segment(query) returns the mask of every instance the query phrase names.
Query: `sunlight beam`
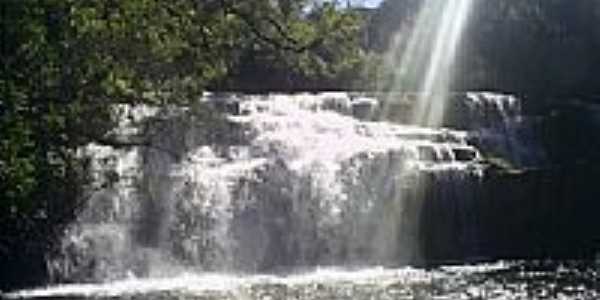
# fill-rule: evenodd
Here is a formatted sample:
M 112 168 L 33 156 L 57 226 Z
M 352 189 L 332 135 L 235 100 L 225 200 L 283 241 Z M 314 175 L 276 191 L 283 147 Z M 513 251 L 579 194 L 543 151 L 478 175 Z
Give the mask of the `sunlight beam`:
M 428 66 L 426 75 L 420 90 L 422 94 L 419 98 L 416 109 L 413 115 L 413 123 L 433 127 L 437 127 L 441 125 L 443 120 L 446 102 L 449 92 L 449 87 L 457 51 L 464 29 L 473 6 L 473 0 L 457 0 L 446 2 L 443 12 L 441 21 L 437 29 L 437 33 L 435 39 L 435 43 L 430 55 L 431 59 Z
M 405 27 L 410 27 L 412 31 L 408 32 L 401 30 L 394 36 L 390 48 L 384 58 L 384 65 L 393 68 L 391 86 L 382 87 L 382 91 L 390 87 L 392 91 L 398 91 L 402 94 L 409 92 L 418 92 L 417 102 L 411 113 L 410 124 L 439 127 L 443 121 L 446 99 L 448 97 L 455 59 L 463 33 L 474 5 L 474 0 L 454 0 L 450 1 L 430 0 L 425 0 L 421 6 L 415 23 Z M 389 93 L 385 102 L 387 104 L 399 101 L 396 94 Z M 384 107 L 384 114 L 387 113 L 388 108 Z

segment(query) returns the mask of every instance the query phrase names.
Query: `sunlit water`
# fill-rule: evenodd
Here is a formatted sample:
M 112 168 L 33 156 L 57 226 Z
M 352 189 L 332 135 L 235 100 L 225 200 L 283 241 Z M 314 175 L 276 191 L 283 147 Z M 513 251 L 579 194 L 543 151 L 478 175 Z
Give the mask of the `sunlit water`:
M 99 284 L 73 284 L 16 292 L 4 295 L 8 299 L 24 298 L 113 299 L 374 299 L 494 299 L 500 300 L 525 299 L 597 299 L 600 295 L 599 268 L 593 263 L 587 263 L 584 268 L 578 263 L 562 264 L 540 262 L 526 263 L 507 263 L 483 264 L 468 266 L 455 266 L 441 267 L 431 270 L 409 268 L 395 269 L 375 268 L 350 270 L 325 268 L 285 275 L 231 275 L 215 273 L 204 273 L 200 274 L 184 273 L 172 277 L 145 279 L 132 278 Z
M 220 126 L 206 125 L 185 110 L 169 111 L 141 136 L 152 141 L 150 147 L 121 150 L 91 144 L 83 153 L 91 156 L 96 182 L 90 189 L 90 201 L 66 235 L 60 255 L 49 261 L 50 269 L 58 280 L 99 281 L 135 276 L 162 276 L 176 274 L 183 270 L 204 271 L 262 271 L 321 265 L 346 265 L 399 264 L 421 260 L 419 245 L 419 220 L 424 176 L 437 180 L 448 189 L 446 198 L 467 197 L 468 185 L 475 186 L 483 171 L 478 150 L 467 143 L 467 132 L 359 120 L 353 116 L 353 97 L 345 93 L 326 93 L 317 95 L 223 96 L 207 96 L 204 100 L 210 105 L 231 104 L 234 110 Z M 131 122 L 156 118 L 162 113 L 142 106 L 126 110 L 133 116 L 124 118 L 119 134 L 126 138 L 139 131 Z

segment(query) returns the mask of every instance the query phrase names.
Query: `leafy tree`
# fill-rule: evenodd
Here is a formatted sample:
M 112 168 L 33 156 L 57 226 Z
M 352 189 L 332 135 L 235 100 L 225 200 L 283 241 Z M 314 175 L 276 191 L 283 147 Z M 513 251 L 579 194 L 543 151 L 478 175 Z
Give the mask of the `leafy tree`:
M 238 72 L 248 58 L 261 63 L 260 69 L 277 68 L 282 72 L 305 78 L 320 77 L 333 78 L 357 66 L 361 57 L 356 36 L 360 29 L 360 18 L 350 11 L 337 9 L 332 5 L 290 0 L 172 0 L 87 1 L 65 0 L 7 0 L 0 3 L 2 67 L 0 82 L 0 263 L 0 288 L 32 284 L 43 278 L 44 268 L 43 256 L 50 251 L 54 241 L 61 235 L 62 229 L 76 214 L 85 177 L 86 163 L 77 157 L 77 148 L 91 141 L 125 147 L 131 144 L 111 139 L 110 132 L 114 125 L 113 104 L 120 103 L 161 105 L 166 104 L 187 104 L 208 88 L 217 87 Z

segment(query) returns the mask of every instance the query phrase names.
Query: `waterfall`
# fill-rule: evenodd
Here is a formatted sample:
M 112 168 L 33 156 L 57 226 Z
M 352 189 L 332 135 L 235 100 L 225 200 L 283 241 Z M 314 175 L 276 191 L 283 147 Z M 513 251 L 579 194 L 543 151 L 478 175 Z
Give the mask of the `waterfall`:
M 424 256 L 453 257 L 477 249 L 474 207 L 484 167 L 480 164 L 481 152 L 468 143 L 470 132 L 443 128 L 427 128 L 359 118 L 378 100 L 345 93 L 318 93 L 320 94 L 270 95 L 208 94 L 197 102 L 205 109 L 196 110 L 192 107 L 119 107 L 121 122 L 114 134 L 123 139 L 143 137 L 149 144 L 121 149 L 92 144 L 82 149 L 80 154 L 90 158 L 94 180 L 90 186 L 89 198 L 78 219 L 66 232 L 59 254 L 49 260 L 50 270 L 57 281 L 103 281 L 129 277 L 156 277 L 188 272 L 282 272 L 314 266 L 398 265 L 423 261 Z M 207 110 L 225 112 L 222 120 Z
M 469 140 L 481 150 L 491 156 L 502 158 L 517 167 L 535 167 L 545 164 L 546 156 L 539 134 L 535 129 L 535 119 L 524 115 L 522 111 L 522 104 L 520 99 L 513 95 L 488 92 L 469 92 L 455 95 L 452 101 L 452 107 L 446 113 L 447 126 L 458 127 L 469 132 Z

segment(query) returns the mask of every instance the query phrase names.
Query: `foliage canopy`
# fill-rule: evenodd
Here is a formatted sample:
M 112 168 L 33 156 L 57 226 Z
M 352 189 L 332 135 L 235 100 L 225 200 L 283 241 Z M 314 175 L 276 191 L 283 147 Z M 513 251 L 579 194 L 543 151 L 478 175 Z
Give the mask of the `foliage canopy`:
M 358 66 L 362 55 L 357 42 L 362 19 L 350 10 L 340 10 L 331 4 L 320 4 L 309 1 L 271 0 L 130 0 L 126 1 L 106 0 L 88 1 L 66 0 L 5 0 L 0 4 L 2 67 L 0 101 L 0 263 L 9 272 L 15 269 L 8 266 L 28 265 L 40 272 L 42 263 L 33 259 L 47 253 L 54 238 L 61 234 L 62 226 L 72 219 L 78 206 L 86 165 L 77 155 L 77 148 L 89 142 L 112 143 L 106 138 L 114 124 L 111 106 L 116 103 L 164 105 L 192 103 L 202 91 L 225 84 L 236 86 L 230 79 L 251 60 L 256 68 L 285 70 L 289 76 L 301 76 L 307 78 L 333 78 Z M 0 274 L 1 282 L 8 280 L 26 284 L 34 277 L 25 267 L 22 274 Z M 28 248 L 29 254 L 19 250 L 24 247 Z

